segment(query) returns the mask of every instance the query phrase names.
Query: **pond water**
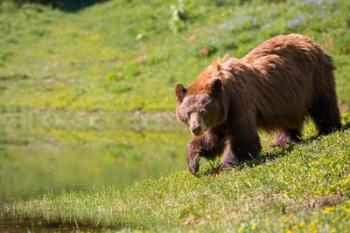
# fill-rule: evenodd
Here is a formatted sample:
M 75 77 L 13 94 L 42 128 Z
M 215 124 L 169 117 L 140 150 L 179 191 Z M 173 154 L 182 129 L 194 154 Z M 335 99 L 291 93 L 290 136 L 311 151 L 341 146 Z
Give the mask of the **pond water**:
M 142 113 L 135 113 L 123 114 L 94 112 L 96 113 L 76 112 L 72 113 L 62 112 L 28 111 L 3 110 L 0 117 L 0 203 L 15 201 L 19 198 L 32 198 L 48 192 L 59 192 L 65 190 L 79 190 L 107 186 L 122 188 L 142 179 L 162 177 L 173 171 L 186 169 L 185 146 L 189 136 L 184 127 L 177 123 L 173 114 L 165 113 L 146 114 Z

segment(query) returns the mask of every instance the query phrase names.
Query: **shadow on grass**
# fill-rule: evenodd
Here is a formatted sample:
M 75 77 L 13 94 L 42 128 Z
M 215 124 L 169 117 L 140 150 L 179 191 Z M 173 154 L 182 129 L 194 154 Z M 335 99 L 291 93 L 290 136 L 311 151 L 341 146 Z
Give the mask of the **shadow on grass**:
M 1 76 L 0 77 L 0 81 L 16 81 L 25 80 L 29 79 L 29 76 L 25 74 L 13 74 L 15 75 Z
M 343 125 L 342 130 L 346 130 L 350 129 L 350 121 L 348 122 L 347 122 Z
M 60 10 L 68 12 L 76 12 L 85 8 L 93 5 L 97 3 L 106 2 L 107 0 L 58 0 L 12 0 L 15 4 L 19 5 L 19 6 L 25 3 L 37 3 L 45 5 L 51 6 L 54 8 L 60 9 Z
M 290 147 L 286 149 L 282 149 L 277 151 L 265 153 L 260 154 L 258 157 L 246 162 L 238 164 L 237 166 L 232 169 L 238 170 L 241 170 L 247 167 L 253 167 L 258 166 L 264 164 L 268 161 L 274 160 L 281 157 L 288 155 L 293 149 L 293 146 L 290 146 Z M 220 169 L 220 164 L 217 164 L 206 171 L 198 175 L 198 177 L 205 176 L 214 176 L 222 172 L 225 172 L 230 170 L 224 170 L 224 171 Z M 318 139 L 317 138 L 317 137 L 314 137 L 309 139 L 306 141 Z
M 288 148 L 268 153 L 262 153 L 261 155 L 254 159 L 238 165 L 233 169 L 240 170 L 241 170 L 247 167 L 251 167 L 258 166 L 264 164 L 268 161 L 274 160 L 278 158 L 283 157 L 289 154 L 293 149 L 295 145 L 295 144 Z M 212 167 L 198 176 L 205 176 L 216 175 L 222 172 L 223 172 L 220 168 L 220 164 L 217 165 Z M 319 139 L 324 136 L 322 135 L 315 135 L 304 140 L 296 145 L 306 145 L 310 144 L 314 141 Z M 345 122 L 340 131 L 344 131 L 350 129 L 350 122 Z M 328 135 L 323 135 L 326 136 Z

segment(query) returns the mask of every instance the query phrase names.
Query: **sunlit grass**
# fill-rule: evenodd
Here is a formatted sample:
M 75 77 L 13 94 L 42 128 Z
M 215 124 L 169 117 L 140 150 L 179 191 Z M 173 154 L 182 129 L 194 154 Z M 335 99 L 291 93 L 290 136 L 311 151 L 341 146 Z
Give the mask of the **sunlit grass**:
M 162 111 L 173 111 L 175 100 L 173 93 L 174 83 L 180 82 L 188 83 L 207 65 L 216 57 L 228 53 L 239 58 L 265 40 L 275 35 L 296 32 L 312 36 L 334 59 L 337 67 L 336 76 L 340 102 L 350 102 L 349 89 L 347 74 L 350 68 L 348 57 L 349 51 L 349 22 L 348 17 L 349 1 L 330 1 L 290 1 L 286 3 L 272 3 L 268 1 L 261 1 L 254 3 L 236 4 L 233 8 L 228 1 L 218 1 L 184 2 L 185 16 L 183 28 L 175 34 L 169 25 L 171 18 L 170 5 L 176 3 L 157 1 L 153 2 L 133 1 L 128 3 L 121 1 L 111 1 L 105 4 L 98 4 L 78 13 L 70 14 L 33 4 L 25 4 L 22 8 L 10 10 L 2 6 L 0 34 L 2 39 L 0 46 L 2 53 L 0 57 L 0 77 L 10 77 L 8 81 L 0 81 L 2 105 L 9 107 L 22 107 L 71 110 L 102 110 L 124 112 L 136 110 L 157 112 Z M 27 79 L 20 80 L 10 78 L 17 74 L 27 75 Z M 15 90 L 21 86 L 21 92 Z
M 51 170 L 57 169 L 52 178 L 53 183 L 71 172 L 66 164 L 77 162 L 68 158 L 54 164 L 52 157 L 56 155 L 50 150 L 35 162 L 33 155 L 23 158 L 28 150 L 43 142 L 55 148 L 83 147 L 95 156 L 89 159 L 79 155 L 87 166 L 77 167 L 74 174 L 83 180 L 87 178 L 93 183 L 102 183 L 97 178 L 103 166 L 107 169 L 106 176 L 116 174 L 113 169 L 118 167 L 118 175 L 123 178 L 146 177 L 150 171 L 163 173 L 185 163 L 185 145 L 189 136 L 175 119 L 173 112 L 175 107 L 174 86 L 176 82 L 188 83 L 215 58 L 226 53 L 240 57 L 265 40 L 275 35 L 295 32 L 310 36 L 334 58 L 338 99 L 340 103 L 350 103 L 350 51 L 349 16 L 350 2 L 345 0 L 329 1 L 210 1 L 184 1 L 184 11 L 178 12 L 181 22 L 173 21 L 170 5 L 174 4 L 179 9 L 179 1 L 110 1 L 92 6 L 76 13 L 68 13 L 37 4 L 24 4 L 20 9 L 7 0 L 0 3 L 0 137 L 6 144 L 0 144 L 0 153 L 13 153 L 2 160 L 3 172 L 22 163 L 46 174 Z M 346 232 L 350 227 L 350 178 L 350 133 L 349 128 L 350 116 L 348 112 L 343 115 L 345 130 L 314 140 L 310 140 L 317 132 L 312 124 L 307 124 L 304 133 L 305 142 L 288 151 L 269 148 L 273 137 L 261 132 L 263 148 L 261 157 L 232 171 L 212 176 L 207 174 L 219 163 L 203 161 L 198 179 L 186 171 L 179 171 L 161 179 L 143 181 L 121 190 L 117 187 L 97 187 L 82 191 L 74 190 L 57 192 L 58 188 L 39 197 L 1 204 L 1 213 L 19 220 L 23 219 L 52 224 L 89 225 L 117 228 L 136 228 L 163 231 L 294 232 Z M 19 168 L 17 172 L 22 189 L 41 189 L 43 184 L 29 184 L 27 170 Z M 105 166 L 106 160 L 112 160 L 120 166 Z M 22 138 L 23 132 L 31 137 Z M 16 182 L 3 182 L 10 186 Z M 14 150 L 26 150 L 15 154 Z
M 313 231 L 317 232 L 327 229 L 331 231 L 344 232 L 349 226 L 350 214 L 349 201 L 350 193 L 349 164 L 350 148 L 350 132 L 348 127 L 349 113 L 344 116 L 346 123 L 346 129 L 336 133 L 295 146 L 290 152 L 270 149 L 266 148 L 261 158 L 231 171 L 212 176 L 207 174 L 207 170 L 211 168 L 210 163 L 203 163 L 199 178 L 192 176 L 188 171 L 177 172 L 167 177 L 156 180 L 143 181 L 123 190 L 118 190 L 111 187 L 86 191 L 75 191 L 47 194 L 40 198 L 4 205 L 5 212 L 18 218 L 34 218 L 49 223 L 82 224 L 89 224 L 101 226 L 127 227 L 160 230 L 180 230 L 221 231 L 229 229 L 239 232 L 253 231 L 264 232 L 298 231 L 305 232 Z

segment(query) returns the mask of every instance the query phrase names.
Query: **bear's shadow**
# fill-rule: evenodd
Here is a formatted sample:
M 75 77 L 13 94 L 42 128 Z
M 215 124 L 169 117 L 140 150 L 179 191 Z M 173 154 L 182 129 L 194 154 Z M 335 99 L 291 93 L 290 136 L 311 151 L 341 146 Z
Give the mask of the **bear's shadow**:
M 289 154 L 293 149 L 294 145 L 286 149 L 281 149 L 276 151 L 263 153 L 258 157 L 239 166 L 239 169 L 243 169 L 243 168 L 248 166 L 249 167 L 260 166 L 258 165 L 264 164 L 268 161 L 271 161 L 285 156 Z
M 258 157 L 246 162 L 242 164 L 240 164 L 233 168 L 233 169 L 237 170 L 241 170 L 247 167 L 253 167 L 258 166 L 264 164 L 268 161 L 274 160 L 278 158 L 283 157 L 289 154 L 293 149 L 295 145 L 293 145 L 286 149 L 281 149 L 277 151 L 263 153 Z M 197 175 L 198 177 L 205 176 L 209 176 L 216 175 L 225 171 L 220 170 L 220 165 L 217 165 L 203 172 L 202 173 Z M 314 141 L 319 139 L 323 136 L 316 135 L 303 140 L 299 143 L 296 145 L 306 145 L 310 144 Z M 350 129 L 350 122 L 345 122 L 341 130 L 342 131 Z
M 288 155 L 293 149 L 292 145 L 290 148 L 286 149 L 282 149 L 277 151 L 271 152 L 263 153 L 258 157 L 244 163 L 238 165 L 233 168 L 235 170 L 241 170 L 247 167 L 253 167 L 258 166 L 264 164 L 268 161 L 274 160 L 281 157 Z M 217 166 L 213 166 L 209 169 L 198 174 L 197 173 L 197 177 L 208 176 L 214 176 L 224 172 L 228 172 L 231 170 L 224 170 L 224 171 L 220 169 L 220 165 L 215 165 Z

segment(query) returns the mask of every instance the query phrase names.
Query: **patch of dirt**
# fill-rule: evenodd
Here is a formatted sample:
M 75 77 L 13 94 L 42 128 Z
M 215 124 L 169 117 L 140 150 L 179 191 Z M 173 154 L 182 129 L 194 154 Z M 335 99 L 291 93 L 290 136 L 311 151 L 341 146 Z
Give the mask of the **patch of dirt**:
M 342 103 L 338 105 L 339 109 L 340 112 L 343 113 L 349 110 L 350 108 L 350 104 L 346 103 Z
M 133 111 L 135 112 L 127 113 L 131 115 L 129 116 L 140 117 L 146 117 L 151 118 L 149 117 L 158 118 L 168 121 L 174 121 L 176 120 L 176 116 L 175 113 L 171 112 L 153 112 L 151 113 L 139 111 Z
M 138 57 L 137 56 L 136 60 L 139 64 L 143 64 L 148 60 L 148 56 L 146 55 L 142 55 Z
M 196 42 L 197 38 L 198 37 L 194 34 L 190 35 L 187 39 L 187 42 L 192 44 L 192 43 Z
M 305 203 L 304 206 L 305 209 L 312 209 L 318 207 L 326 207 L 335 206 L 343 202 L 344 200 L 343 196 L 342 196 L 338 194 L 334 195 L 329 195 L 316 199 L 312 199 Z

